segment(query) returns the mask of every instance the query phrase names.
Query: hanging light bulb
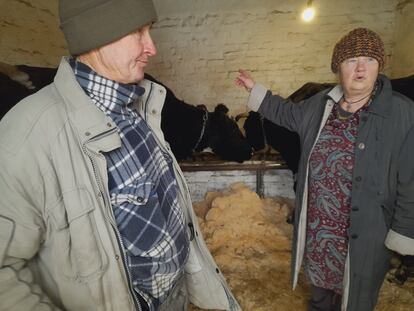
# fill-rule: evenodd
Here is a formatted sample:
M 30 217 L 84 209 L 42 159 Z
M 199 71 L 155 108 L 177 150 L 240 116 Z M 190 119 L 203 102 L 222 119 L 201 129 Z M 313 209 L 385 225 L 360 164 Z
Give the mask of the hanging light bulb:
M 307 3 L 306 9 L 302 12 L 302 18 L 305 22 L 309 22 L 313 19 L 315 15 L 315 11 L 312 5 L 313 0 L 308 0 Z

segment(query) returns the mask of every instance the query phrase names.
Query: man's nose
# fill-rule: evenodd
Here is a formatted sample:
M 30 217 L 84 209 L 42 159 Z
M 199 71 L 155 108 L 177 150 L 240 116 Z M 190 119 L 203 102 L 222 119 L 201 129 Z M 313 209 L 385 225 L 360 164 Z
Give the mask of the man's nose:
M 150 56 L 155 56 L 157 52 L 157 50 L 153 41 L 149 33 L 147 39 L 146 37 L 145 48 L 145 52 Z

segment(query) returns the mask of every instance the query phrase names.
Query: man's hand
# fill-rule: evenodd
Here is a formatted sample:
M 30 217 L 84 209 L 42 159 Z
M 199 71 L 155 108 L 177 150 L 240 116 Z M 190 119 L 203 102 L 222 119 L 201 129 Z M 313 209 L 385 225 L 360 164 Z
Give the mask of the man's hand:
M 241 69 L 240 68 L 239 73 L 235 80 L 236 85 L 243 87 L 248 91 L 250 92 L 253 87 L 255 83 L 255 82 L 247 71 Z

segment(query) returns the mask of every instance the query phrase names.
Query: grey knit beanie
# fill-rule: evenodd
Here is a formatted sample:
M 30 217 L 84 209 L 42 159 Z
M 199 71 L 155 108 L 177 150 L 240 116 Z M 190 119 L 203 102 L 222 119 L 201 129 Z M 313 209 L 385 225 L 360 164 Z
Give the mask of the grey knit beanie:
M 60 25 L 66 39 L 70 53 L 73 55 L 78 55 L 100 47 L 117 40 L 151 22 L 154 22 L 157 18 L 155 9 L 152 0 L 59 0 L 59 9 Z

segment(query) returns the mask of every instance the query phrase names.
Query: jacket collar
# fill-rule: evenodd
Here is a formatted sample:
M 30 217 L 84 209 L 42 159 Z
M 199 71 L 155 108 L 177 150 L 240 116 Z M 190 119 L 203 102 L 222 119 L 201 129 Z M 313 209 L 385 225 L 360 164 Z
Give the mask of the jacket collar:
M 392 88 L 390 80 L 384 75 L 379 75 L 378 80 L 378 84 L 379 82 L 377 93 L 376 93 L 370 106 L 369 107 L 368 111 L 383 117 L 386 118 L 391 115 L 392 108 L 391 103 L 392 105 Z
M 338 103 L 342 97 L 343 95 L 343 90 L 341 85 L 336 85 L 333 89 L 326 94 L 326 96 L 330 97 L 335 103 Z
M 75 75 L 77 81 L 85 92 L 99 108 L 107 114 L 113 113 L 120 114 L 124 113 L 124 108 L 138 99 L 146 91 L 137 84 L 124 84 L 111 80 L 100 75 L 87 65 L 73 58 L 69 58 L 69 63 Z
M 392 96 L 392 89 L 391 84 L 388 78 L 384 75 L 380 74 L 378 77 L 378 89 L 373 99 L 373 100 L 368 109 L 368 113 L 373 113 L 386 118 L 390 115 L 392 106 L 390 105 Z M 337 103 L 338 103 L 343 95 L 343 91 L 341 85 L 337 85 L 325 96 L 327 96 Z
M 154 129 L 161 134 L 161 117 L 162 111 L 166 97 L 166 89 L 161 85 L 147 79 L 143 79 L 139 84 L 142 88 L 146 89 L 144 93 L 136 103 L 137 105 L 137 109 L 146 122 L 150 125 L 150 126 L 154 131 Z
M 94 147 L 95 151 L 102 151 L 107 152 L 121 146 L 121 142 L 116 130 L 116 126 L 114 122 L 101 111 L 96 106 L 85 93 L 77 81 L 72 69 L 68 62 L 68 58 L 64 57 L 62 59 L 55 77 L 54 82 L 59 93 L 62 97 L 68 113 L 69 119 L 71 123 L 77 131 L 82 145 L 92 142 Z M 108 133 L 107 136 L 102 134 Z M 110 134 L 117 134 L 115 135 L 108 135 Z

